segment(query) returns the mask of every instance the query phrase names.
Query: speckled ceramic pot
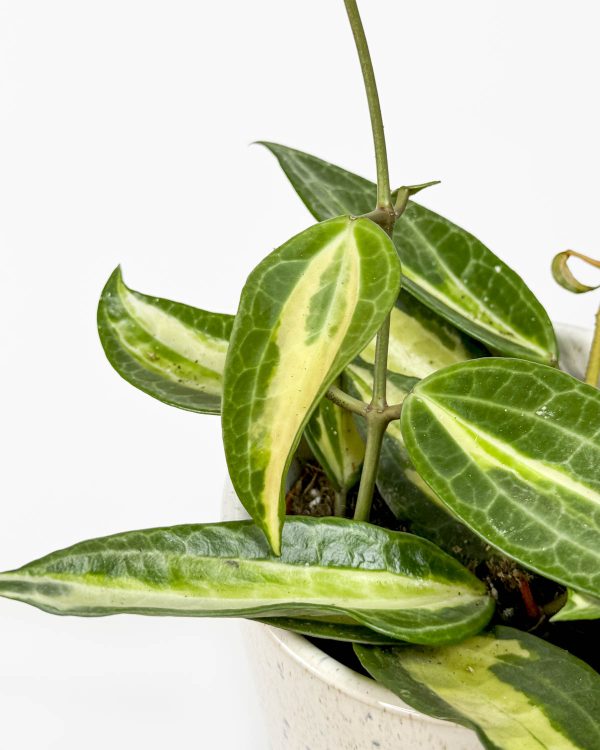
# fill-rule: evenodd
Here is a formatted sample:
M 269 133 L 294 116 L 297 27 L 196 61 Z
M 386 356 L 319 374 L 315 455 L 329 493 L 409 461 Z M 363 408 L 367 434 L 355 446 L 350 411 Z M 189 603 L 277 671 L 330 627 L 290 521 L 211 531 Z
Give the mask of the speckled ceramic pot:
M 430 718 L 410 708 L 395 695 L 375 681 L 360 675 L 336 661 L 301 636 L 257 623 L 244 622 L 243 626 L 261 703 L 269 709 L 265 712 L 271 750 L 482 750 L 483 746 L 472 731 L 451 723 Z M 561 365 L 577 377 L 582 376 L 591 333 L 580 328 L 560 324 L 557 328 L 561 350 Z M 247 518 L 228 480 L 225 488 L 223 502 L 223 517 L 229 520 Z

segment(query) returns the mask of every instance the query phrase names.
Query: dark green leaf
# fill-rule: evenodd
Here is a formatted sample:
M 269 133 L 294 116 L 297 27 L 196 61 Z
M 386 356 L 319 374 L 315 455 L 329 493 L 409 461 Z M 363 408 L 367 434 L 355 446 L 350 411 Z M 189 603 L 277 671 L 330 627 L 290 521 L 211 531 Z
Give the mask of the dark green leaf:
M 489 358 L 458 364 L 434 374 L 417 384 L 405 401 L 402 416 L 402 433 L 408 452 L 419 474 L 451 510 L 492 545 L 537 573 L 593 596 L 600 595 L 600 392 L 553 368 L 520 360 Z
M 520 277 L 498 258 L 474 236 L 435 213 L 411 201 L 395 228 L 394 243 L 402 263 L 406 289 L 426 305 L 492 349 L 503 354 L 549 363 L 556 361 L 558 351 L 553 329 L 546 312 Z M 294 187 L 311 213 L 320 220 L 348 211 L 358 215 L 371 211 L 375 207 L 376 188 L 371 182 L 308 154 L 273 143 L 263 143 L 276 157 Z
M 380 634 L 368 628 L 350 624 L 332 622 L 314 619 L 286 618 L 279 618 L 256 618 L 257 620 L 266 624 L 302 635 L 321 639 L 357 643 L 365 643 L 375 645 L 398 645 L 400 641 Z

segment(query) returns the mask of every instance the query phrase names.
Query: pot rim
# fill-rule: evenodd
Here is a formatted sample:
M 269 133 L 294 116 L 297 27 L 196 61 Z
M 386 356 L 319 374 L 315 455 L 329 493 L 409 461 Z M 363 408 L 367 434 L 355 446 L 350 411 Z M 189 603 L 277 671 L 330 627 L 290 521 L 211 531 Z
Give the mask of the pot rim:
M 264 628 L 271 639 L 288 655 L 307 671 L 339 691 L 373 708 L 428 723 L 453 727 L 464 730 L 464 726 L 459 725 L 455 722 L 443 720 L 428 716 L 412 708 L 391 691 L 373 679 L 359 674 L 327 654 L 302 635 L 264 624 L 256 623 Z M 554 323 L 561 355 L 565 359 L 565 363 L 575 376 L 582 377 L 581 358 L 586 351 L 592 336 L 592 330 L 587 327 L 564 323 Z M 235 516 L 241 518 L 248 517 L 239 504 L 228 476 L 224 495 L 230 495 L 231 505 L 226 501 L 225 516 L 231 518 Z M 238 509 L 233 505 L 233 501 L 238 502 Z

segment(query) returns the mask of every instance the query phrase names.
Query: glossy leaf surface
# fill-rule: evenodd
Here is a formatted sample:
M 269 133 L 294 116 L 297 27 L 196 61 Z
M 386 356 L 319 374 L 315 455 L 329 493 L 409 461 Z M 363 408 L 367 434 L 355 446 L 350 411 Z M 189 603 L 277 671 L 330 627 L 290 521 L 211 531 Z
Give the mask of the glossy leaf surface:
M 569 589 L 567 602 L 558 613 L 551 618 L 551 622 L 581 620 L 593 620 L 600 619 L 600 598 L 585 595 L 571 589 Z
M 128 613 L 152 615 L 327 618 L 349 618 L 349 623 L 367 627 L 387 636 L 419 643 L 451 642 L 481 630 L 490 618 L 494 606 L 480 581 L 433 545 L 416 537 L 346 520 L 290 517 L 284 527 L 281 558 L 273 555 L 261 530 L 251 522 L 185 526 L 131 532 L 80 543 L 0 576 L 0 595 L 29 603 L 52 613 L 86 616 Z
M 556 361 L 558 350 L 552 325 L 544 309 L 520 277 L 472 235 L 441 216 L 411 201 L 395 228 L 394 243 L 402 262 L 405 287 L 421 301 L 457 326 L 499 353 L 549 363 Z M 371 211 L 375 207 L 376 189 L 373 183 L 336 166 L 305 153 L 273 143 L 263 143 L 275 156 L 292 184 L 311 213 L 320 220 L 345 212 L 361 214 Z
M 232 483 L 245 509 L 265 532 L 275 552 L 279 550 L 281 530 L 285 512 L 284 481 L 293 455 L 305 426 L 318 402 L 346 365 L 362 350 L 375 334 L 397 298 L 400 284 L 400 266 L 391 242 L 385 233 L 370 220 L 341 217 L 314 226 L 298 235 L 269 255 L 251 274 L 243 290 L 231 337 L 225 372 L 222 418 L 225 452 Z
M 175 302 L 142 294 L 127 288 L 118 267 L 110 277 L 102 293 L 98 309 L 98 330 L 106 356 L 116 371 L 128 382 L 162 402 L 195 412 L 218 414 L 220 410 L 223 372 L 229 337 L 233 323 L 233 316 L 209 312 Z
M 549 578 L 592 595 L 600 594 L 600 392 L 559 370 L 521 360 L 486 358 L 453 366 L 422 380 L 405 400 L 402 418 L 402 432 L 408 452 L 419 474 L 452 511 L 492 545 L 529 568 Z
M 304 435 L 313 453 L 337 492 L 345 492 L 354 485 L 359 477 L 365 450 L 365 445 L 359 433 L 352 414 L 348 411 L 336 405 L 327 398 L 323 398 L 307 424 Z
M 487 750 L 596 750 L 600 745 L 600 676 L 587 665 L 567 652 L 532 635 L 506 627 L 497 627 L 493 633 L 476 636 L 456 645 L 439 648 L 383 648 L 364 646 L 354 647 L 362 663 L 373 676 L 415 709 L 434 717 L 455 722 L 475 730 Z
M 412 532 L 428 539 L 464 563 L 485 559 L 491 555 L 491 548 L 458 519 L 442 502 L 418 474 L 409 456 L 403 439 L 399 421 L 394 421 L 389 424 L 384 437 L 377 477 L 378 490 L 397 519 L 409 524 Z M 372 398 L 373 369 L 358 359 L 344 371 L 344 383 L 347 391 L 367 402 Z M 389 403 L 396 404 L 403 403 L 406 397 L 419 380 L 388 371 L 387 394 Z M 357 420 L 358 428 L 364 430 L 363 420 Z

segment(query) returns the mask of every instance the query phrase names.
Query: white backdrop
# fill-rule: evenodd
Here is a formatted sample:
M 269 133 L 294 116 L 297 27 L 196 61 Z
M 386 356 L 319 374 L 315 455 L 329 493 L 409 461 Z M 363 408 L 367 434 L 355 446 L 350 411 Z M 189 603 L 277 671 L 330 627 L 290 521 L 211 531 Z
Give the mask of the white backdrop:
M 312 221 L 268 153 L 249 142 L 267 138 L 311 152 L 370 177 L 374 172 L 368 118 L 359 72 L 341 0 L 193 2 L 140 0 L 0 0 L 0 151 L 1 487 L 0 569 L 11 568 L 72 542 L 125 529 L 217 519 L 225 469 L 218 420 L 177 411 L 150 399 L 121 380 L 104 360 L 95 330 L 95 305 L 104 281 L 119 262 L 133 288 L 218 311 L 235 312 L 240 287 L 249 271 L 266 253 Z M 467 0 L 362 0 L 363 13 L 379 79 L 394 185 L 441 179 L 444 183 L 423 195 L 422 201 L 475 233 L 526 278 L 556 320 L 590 323 L 597 299 L 575 297 L 555 287 L 548 272 L 552 254 L 568 247 L 600 255 L 599 207 L 598 4 L 594 2 Z M 34 748 L 182 747 L 264 750 L 267 742 L 236 622 L 122 617 L 92 620 L 54 618 L 14 602 L 0 601 L 0 745 L 15 750 Z

